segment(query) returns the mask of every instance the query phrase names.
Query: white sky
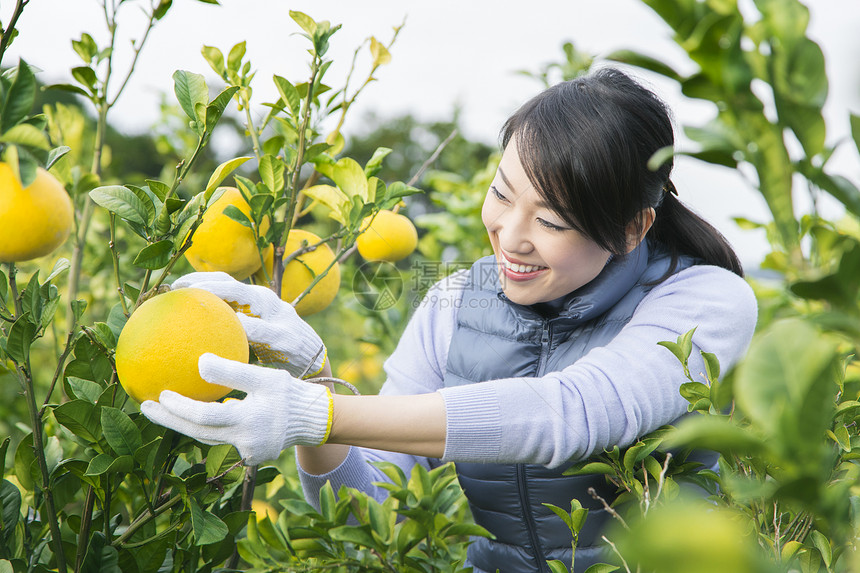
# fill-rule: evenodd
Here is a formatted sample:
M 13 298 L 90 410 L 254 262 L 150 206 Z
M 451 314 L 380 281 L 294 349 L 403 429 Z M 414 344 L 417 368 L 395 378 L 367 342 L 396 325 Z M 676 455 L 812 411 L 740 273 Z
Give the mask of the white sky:
M 515 70 L 538 70 L 543 64 L 562 59 L 561 45 L 570 39 L 580 49 L 600 56 L 621 48 L 635 49 L 674 63 L 681 71 L 691 71 L 680 48 L 672 41 L 669 28 L 639 0 L 531 0 L 524 2 L 493 0 L 365 0 L 287 1 L 259 0 L 222 0 L 222 7 L 187 0 L 175 0 L 172 10 L 152 32 L 132 81 L 111 116 L 112 124 L 131 133 L 147 130 L 158 115 L 159 93 L 172 93 L 172 74 L 177 68 L 205 74 L 213 95 L 222 87 L 200 54 L 202 45 L 216 46 L 226 53 L 232 45 L 245 39 L 250 60 L 257 71 L 254 87 L 257 104 L 275 99 L 271 75 L 283 75 L 295 83 L 306 80 L 306 40 L 294 34 L 298 29 L 287 13 L 298 9 L 317 19 L 344 25 L 333 37 L 329 57 L 335 61 L 327 76 L 331 85 L 345 76 L 355 48 L 371 34 L 386 44 L 394 26 L 407 22 L 393 48 L 393 62 L 377 73 L 379 81 L 369 87 L 353 110 L 352 126 L 366 128 L 360 117 L 371 109 L 386 117 L 409 112 L 425 120 L 448 119 L 456 102 L 461 106 L 465 136 L 493 143 L 504 120 L 518 105 L 539 91 L 539 82 L 516 74 Z M 4 65 L 12 65 L 19 56 L 42 69 L 42 82 L 70 82 L 69 68 L 81 64 L 70 43 L 86 30 L 103 46 L 108 36 L 97 0 L 30 0 L 19 23 L 20 34 L 4 58 Z M 848 110 L 860 114 L 860 37 L 860 3 L 855 0 L 807 0 L 811 13 L 810 36 L 824 48 L 830 81 L 830 95 L 825 109 L 830 143 L 849 136 Z M 763 221 L 768 215 L 761 198 L 734 171 L 680 158 L 674 176 L 681 198 L 711 221 L 733 242 L 747 266 L 757 264 L 768 249 L 761 233 L 739 230 L 730 218 L 737 215 Z M 714 113 L 709 103 L 684 101 L 672 84 L 656 77 L 641 74 L 674 109 L 678 123 L 702 124 Z M 143 23 L 139 1 L 127 0 L 120 12 L 118 67 L 122 71 L 130 58 L 129 40 L 139 37 Z M 856 148 L 847 141 L 830 163 L 836 171 L 860 184 L 860 164 Z M 0 4 L 0 19 L 6 24 L 12 9 L 12 1 Z M 798 196 L 798 213 L 806 208 L 805 196 Z

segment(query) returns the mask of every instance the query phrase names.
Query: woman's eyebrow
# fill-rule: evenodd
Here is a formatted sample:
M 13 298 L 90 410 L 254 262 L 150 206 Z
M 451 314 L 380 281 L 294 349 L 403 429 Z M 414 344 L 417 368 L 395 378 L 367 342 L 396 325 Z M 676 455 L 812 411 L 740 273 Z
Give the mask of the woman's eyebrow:
M 500 165 L 498 168 L 498 172 L 507 188 L 513 191 L 514 190 L 512 185 L 501 167 Z

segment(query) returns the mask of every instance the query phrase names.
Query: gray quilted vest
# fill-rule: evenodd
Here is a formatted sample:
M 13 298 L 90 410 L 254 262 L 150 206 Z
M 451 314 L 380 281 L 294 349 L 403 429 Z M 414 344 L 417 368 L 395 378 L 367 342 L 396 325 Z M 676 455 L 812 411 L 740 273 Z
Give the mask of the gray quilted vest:
M 452 386 L 512 377 L 538 377 L 567 367 L 596 347 L 606 346 L 630 320 L 637 306 L 649 291 L 652 284 L 667 273 L 671 260 L 661 247 L 644 243 L 623 258 L 611 261 L 593 281 L 565 297 L 555 313 L 540 312 L 534 307 L 518 305 L 508 300 L 501 291 L 495 257 L 484 257 L 474 264 L 467 279 L 448 356 L 445 385 Z M 576 552 L 575 572 L 580 573 L 592 564 L 607 560 L 599 537 L 610 516 L 587 492 L 592 487 L 608 502 L 615 498 L 615 492 L 602 475 L 580 476 L 562 476 L 568 465 L 552 469 L 536 464 L 496 464 L 456 463 L 459 481 L 468 499 L 475 521 L 495 535 L 495 540 L 477 538 L 468 549 L 469 563 L 482 571 L 503 573 L 550 572 L 546 560 L 559 559 L 569 565 L 572 557 L 570 530 L 543 502 L 569 509 L 571 499 L 578 499 L 589 511 Z M 689 267 L 694 261 L 681 257 L 675 271 Z

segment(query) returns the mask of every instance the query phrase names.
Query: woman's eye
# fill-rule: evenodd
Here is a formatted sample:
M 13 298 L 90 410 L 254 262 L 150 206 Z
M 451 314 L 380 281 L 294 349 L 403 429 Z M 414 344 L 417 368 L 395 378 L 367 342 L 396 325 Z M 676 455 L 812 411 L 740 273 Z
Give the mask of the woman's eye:
M 495 186 L 491 186 L 491 191 L 496 198 L 501 201 L 506 202 L 507 202 L 507 200 L 505 196 L 501 194 Z
M 561 231 L 568 230 L 564 227 L 558 226 L 543 219 L 539 218 L 537 220 L 540 225 L 548 229 L 556 231 Z

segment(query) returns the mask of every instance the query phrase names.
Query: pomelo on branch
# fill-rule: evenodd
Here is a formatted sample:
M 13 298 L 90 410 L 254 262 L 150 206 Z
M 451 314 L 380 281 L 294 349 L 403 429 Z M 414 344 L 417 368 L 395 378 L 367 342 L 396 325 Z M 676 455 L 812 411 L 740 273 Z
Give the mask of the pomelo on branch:
M 36 179 L 28 186 L 24 188 L 10 166 L 4 162 L 0 162 L 0 262 L 14 262 L 31 260 L 49 254 L 63 244 L 70 234 L 74 223 L 74 210 L 72 202 L 60 181 L 47 171 L 37 167 Z
M 210 352 L 222 357 L 247 363 L 249 359 L 249 347 L 245 332 L 233 309 L 219 297 L 205 290 L 193 288 L 182 288 L 157 295 L 147 300 L 134 311 L 121 332 L 117 345 L 115 358 L 118 378 L 125 391 L 136 401 L 157 400 L 161 391 L 167 389 L 200 401 L 213 401 L 223 397 L 230 392 L 230 388 L 205 382 L 199 374 L 198 359 L 203 353 Z
M 401 214 L 386 210 L 381 210 L 372 220 L 369 216 L 362 223 L 361 228 L 365 230 L 358 237 L 356 241 L 357 250 L 363 258 L 369 261 L 381 261 L 396 262 L 408 256 L 416 249 L 418 240 L 416 228 L 409 218 Z
M 250 206 L 236 187 L 226 187 L 222 196 L 211 205 L 204 214 L 202 222 L 192 237 L 192 245 L 185 251 L 185 257 L 196 271 L 224 271 L 238 280 L 244 280 L 261 268 L 262 263 L 252 230 L 224 214 L 225 208 L 231 205 L 237 208 L 251 220 Z M 264 234 L 268 228 L 268 220 L 264 219 L 260 229 L 260 235 Z M 269 245 L 267 252 L 273 248 Z
M 285 265 L 282 278 L 281 299 L 291 303 L 310 285 L 316 276 L 326 271 L 336 256 L 330 247 L 324 243 L 315 249 L 297 256 Z M 335 263 L 325 275 L 294 308 L 300 316 L 307 316 L 323 310 L 332 303 L 340 287 L 341 276 L 339 263 Z M 303 246 L 304 241 L 309 245 L 316 245 L 321 239 L 316 234 L 300 229 L 291 229 L 285 245 L 284 260 Z M 267 272 L 271 277 L 273 264 L 273 255 L 267 254 L 265 263 Z M 259 284 L 267 284 L 262 269 L 255 276 Z

